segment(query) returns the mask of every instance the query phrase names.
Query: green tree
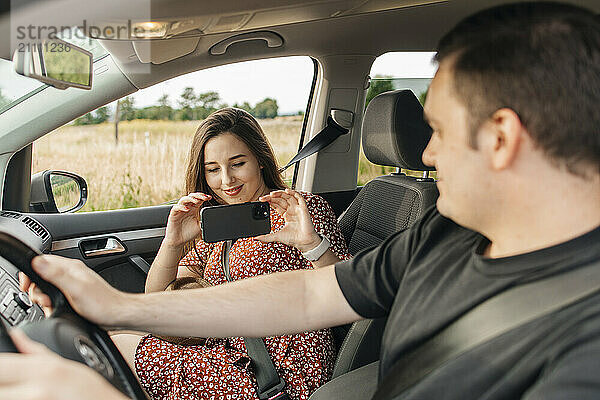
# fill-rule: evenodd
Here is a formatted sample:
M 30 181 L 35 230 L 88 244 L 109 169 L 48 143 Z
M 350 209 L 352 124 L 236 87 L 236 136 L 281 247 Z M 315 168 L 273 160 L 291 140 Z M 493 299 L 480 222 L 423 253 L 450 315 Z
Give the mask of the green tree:
M 197 102 L 194 112 L 195 119 L 203 119 L 207 117 L 211 113 L 216 110 L 217 103 L 220 101 L 220 97 L 218 93 L 214 91 L 210 91 L 203 93 L 199 94 L 196 98 Z
M 278 114 L 278 109 L 277 100 L 270 98 L 265 98 L 264 100 L 256 104 L 253 111 L 254 111 L 253 115 L 257 118 L 275 118 Z
M 91 112 L 89 112 L 84 115 L 76 119 L 75 118 L 74 125 L 89 125 L 94 123 L 93 120 L 93 116 Z
M 165 120 L 169 120 L 173 119 L 173 108 L 170 106 L 169 101 L 169 97 L 167 94 L 163 94 L 158 100 L 158 117 L 157 119 Z
M 107 106 L 103 106 L 92 112 L 90 112 L 78 118 L 74 121 L 74 125 L 91 125 L 103 123 L 108 121 L 110 117 L 110 112 Z
M 418 97 L 420 103 L 424 106 L 426 99 L 428 91 L 426 90 L 422 92 L 421 92 Z
M 164 107 L 168 107 L 169 105 L 169 98 L 168 94 L 163 94 L 158 100 L 158 102 L 159 106 Z
M 194 89 L 191 87 L 186 87 L 183 91 L 178 102 L 180 109 L 178 114 L 180 119 L 187 120 L 192 120 L 197 119 L 194 111 L 197 107 L 198 102 L 198 98 L 194 92 Z
M 197 96 L 197 100 L 199 104 L 200 107 L 209 108 L 214 108 L 220 100 L 220 96 L 217 92 L 213 91 L 209 91 L 209 92 L 202 93 Z
M 108 108 L 109 107 L 104 106 L 99 108 L 95 111 L 94 119 L 93 117 L 93 119 L 95 124 L 106 122 L 109 120 L 110 116 L 110 112 Z
M 244 102 L 241 104 L 236 103 L 232 106 L 246 111 L 251 114 L 254 114 L 254 111 L 252 106 L 247 102 Z
M 123 121 L 124 120 L 132 120 L 136 118 L 136 110 L 134 104 L 134 100 L 131 96 L 127 96 L 119 101 L 119 113 L 120 115 L 119 120 Z
M 158 106 L 150 106 L 140 109 L 136 109 L 135 112 L 135 119 L 144 119 L 157 120 L 162 119 L 160 116 L 160 107 Z
M 2 90 L 0 88 L 0 108 L 6 105 L 11 103 L 11 101 L 9 98 L 2 94 Z
M 373 98 L 379 94 L 389 91 L 394 90 L 394 86 L 393 85 L 391 76 L 386 76 L 376 75 L 371 81 L 366 97 L 365 108 Z
M 185 87 L 180 97 L 180 101 L 179 99 L 178 103 L 181 108 L 190 108 L 190 109 L 195 107 L 197 102 L 197 97 L 194 92 L 194 89 L 191 87 Z

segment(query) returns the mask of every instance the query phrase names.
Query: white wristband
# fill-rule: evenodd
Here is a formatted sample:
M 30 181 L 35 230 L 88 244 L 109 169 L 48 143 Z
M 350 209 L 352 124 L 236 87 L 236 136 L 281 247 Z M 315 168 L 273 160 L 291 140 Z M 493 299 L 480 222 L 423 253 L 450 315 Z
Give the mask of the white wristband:
M 329 249 L 330 245 L 328 238 L 324 236 L 319 234 L 322 239 L 318 246 L 308 251 L 301 253 L 305 258 L 310 261 L 316 261 Z

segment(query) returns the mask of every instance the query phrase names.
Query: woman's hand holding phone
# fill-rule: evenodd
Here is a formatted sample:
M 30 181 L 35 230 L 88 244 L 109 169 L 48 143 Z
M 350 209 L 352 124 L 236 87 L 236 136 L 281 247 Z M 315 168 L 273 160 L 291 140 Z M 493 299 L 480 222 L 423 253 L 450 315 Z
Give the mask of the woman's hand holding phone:
M 256 239 L 263 242 L 280 242 L 295 247 L 302 252 L 310 250 L 316 247 L 321 241 L 321 239 L 315 230 L 306 202 L 301 194 L 290 189 L 285 189 L 272 192 L 267 195 L 263 196 L 258 200 L 267 202 L 284 218 L 285 224 L 281 230 L 265 235 L 257 236 Z
M 199 216 L 199 210 L 204 202 L 211 199 L 211 196 L 203 193 L 191 193 L 179 199 L 178 203 L 173 206 L 169 214 L 166 229 L 165 236 L 146 278 L 145 293 L 161 291 L 165 290 L 169 283 L 176 279 L 178 272 L 178 265 L 183 254 L 184 244 L 196 238 L 201 235 L 201 226 Z
M 165 236 L 163 244 L 173 248 L 177 248 L 182 246 L 186 243 L 198 237 L 201 233 L 201 228 L 199 216 L 199 211 L 203 203 L 211 199 L 210 195 L 199 193 L 191 193 L 179 199 L 178 203 L 171 209 L 168 219 Z

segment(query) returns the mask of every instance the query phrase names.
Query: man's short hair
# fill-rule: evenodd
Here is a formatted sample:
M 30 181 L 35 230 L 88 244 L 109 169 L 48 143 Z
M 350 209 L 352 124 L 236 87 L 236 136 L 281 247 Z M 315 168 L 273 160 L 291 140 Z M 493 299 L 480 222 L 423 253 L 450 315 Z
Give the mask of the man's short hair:
M 600 18 L 591 11 L 570 5 L 548 2 L 534 2 L 503 5 L 477 13 L 461 22 L 440 40 L 436 57 L 439 62 L 453 58 L 454 88 L 458 98 L 470 112 L 471 146 L 476 147 L 476 134 L 481 124 L 500 108 L 510 108 L 516 113 L 534 141 L 554 163 L 584 177 L 591 168 L 600 173 Z

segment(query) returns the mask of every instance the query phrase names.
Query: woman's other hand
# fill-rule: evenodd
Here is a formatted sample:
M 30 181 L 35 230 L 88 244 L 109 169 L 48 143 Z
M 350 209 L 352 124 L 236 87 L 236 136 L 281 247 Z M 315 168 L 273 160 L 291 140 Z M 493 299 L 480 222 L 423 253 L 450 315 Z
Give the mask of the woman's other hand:
M 199 210 L 204 202 L 210 200 L 212 196 L 202 193 L 191 193 L 186 196 L 183 196 L 171 210 L 168 219 L 166 230 L 165 238 L 163 243 L 171 247 L 179 247 L 196 238 L 201 234 L 201 228 L 199 214 Z
M 301 194 L 290 189 L 286 189 L 272 192 L 267 195 L 263 196 L 258 200 L 267 202 L 272 206 L 275 211 L 282 215 L 285 221 L 285 225 L 279 231 L 256 237 L 256 239 L 262 242 L 280 242 L 295 247 L 302 252 L 308 251 L 319 245 L 321 239 L 316 232 L 305 200 Z
M 179 270 L 179 262 L 184 255 L 183 252 L 185 244 L 197 238 L 201 235 L 201 227 L 199 211 L 204 202 L 210 200 L 212 196 L 199 192 L 193 192 L 180 198 L 177 204 L 173 206 L 169 214 L 164 238 L 157 254 L 153 262 L 146 278 L 145 289 L 146 293 L 161 291 L 165 289 L 168 284 L 176 278 Z

